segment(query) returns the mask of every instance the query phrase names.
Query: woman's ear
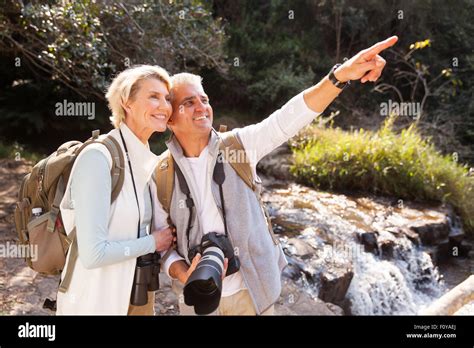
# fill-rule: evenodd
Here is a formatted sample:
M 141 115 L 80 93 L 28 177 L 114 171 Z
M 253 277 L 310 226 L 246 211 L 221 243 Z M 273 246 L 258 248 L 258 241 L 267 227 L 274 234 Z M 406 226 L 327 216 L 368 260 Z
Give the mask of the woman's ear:
M 127 100 L 127 102 L 124 102 L 122 99 L 121 104 L 122 107 L 125 111 L 127 116 L 128 115 L 131 113 L 131 109 Z

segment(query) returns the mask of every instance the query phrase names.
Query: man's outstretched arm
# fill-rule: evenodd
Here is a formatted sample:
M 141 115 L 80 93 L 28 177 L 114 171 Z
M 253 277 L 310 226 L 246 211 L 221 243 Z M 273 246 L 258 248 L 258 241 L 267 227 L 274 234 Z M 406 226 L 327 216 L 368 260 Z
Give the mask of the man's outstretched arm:
M 314 118 L 325 110 L 342 90 L 335 86 L 326 75 L 318 84 L 309 88 L 293 98 L 280 109 L 259 123 L 245 127 L 236 131 L 248 155 L 252 165 L 255 166 L 260 159 L 277 147 L 298 133 L 302 128 L 311 123 Z M 378 53 L 392 46 L 397 42 L 398 38 L 394 36 L 378 43 L 367 49 L 361 51 L 334 71 L 337 80 L 344 82 L 351 80 L 359 80 L 363 83 L 370 81 L 374 82 L 380 77 L 386 62 Z

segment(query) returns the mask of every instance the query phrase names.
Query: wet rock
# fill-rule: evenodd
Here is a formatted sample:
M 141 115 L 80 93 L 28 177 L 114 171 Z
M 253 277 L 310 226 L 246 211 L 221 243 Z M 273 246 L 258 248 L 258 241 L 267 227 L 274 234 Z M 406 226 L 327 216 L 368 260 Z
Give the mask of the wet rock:
M 296 238 L 292 238 L 288 239 L 286 248 L 290 249 L 291 254 L 299 257 L 303 260 L 311 258 L 314 255 L 315 251 L 313 247 L 304 241 L 300 239 Z
M 364 248 L 366 252 L 371 252 L 378 253 L 377 237 L 378 233 L 376 232 L 365 232 L 357 235 L 359 242 L 364 245 Z
M 445 240 L 440 242 L 436 245 L 432 246 L 425 246 L 424 249 L 430 256 L 434 265 L 441 265 L 439 264 L 446 262 L 452 255 L 453 257 L 452 252 L 451 245 L 449 241 L 450 240 L 446 238 Z
M 300 277 L 301 279 L 301 269 L 295 265 L 293 264 L 288 264 L 284 269 L 282 273 L 282 277 L 287 278 L 293 280 L 298 280 Z
M 319 283 L 320 284 L 319 295 L 318 295 L 321 300 L 339 305 L 343 305 L 347 291 L 354 274 L 353 273 L 352 269 L 343 267 L 335 267 L 325 271 L 320 274 L 320 278 Z
M 306 266 L 304 262 L 300 260 L 296 257 L 289 255 L 287 250 L 284 249 L 288 265 L 284 268 L 282 276 L 294 280 L 298 280 L 304 275 L 308 281 L 313 282 L 313 276 L 310 272 L 306 270 Z
M 417 246 L 419 246 L 421 243 L 420 237 L 414 232 L 411 229 L 407 228 L 401 228 L 400 231 L 412 242 Z
M 453 244 L 460 244 L 465 238 L 465 233 L 461 230 L 453 230 L 455 229 L 451 230 L 448 236 L 450 240 Z
M 395 243 L 393 240 L 382 240 L 384 241 L 380 242 L 379 248 L 380 252 L 380 256 L 384 259 L 392 259 L 394 251 Z
M 459 256 L 464 257 L 468 257 L 469 255 L 469 254 L 473 248 L 473 243 L 469 241 L 463 240 L 459 245 Z
M 279 216 L 275 216 L 277 217 L 272 218 L 272 223 L 274 231 L 277 234 L 281 234 L 289 236 L 296 236 L 300 234 L 306 227 L 305 225 L 290 221 Z
M 314 205 L 310 202 L 302 200 L 294 200 L 293 205 L 295 209 L 308 209 L 315 210 L 315 209 Z
M 330 303 L 326 303 L 317 298 L 313 298 L 301 289 L 300 286 L 289 280 L 283 280 L 282 288 L 282 292 L 279 299 L 275 305 L 275 314 L 280 315 L 343 315 L 343 310 L 336 305 Z
M 417 246 L 419 246 L 421 241 L 417 233 L 416 233 L 410 229 L 405 227 L 391 226 L 387 228 L 385 228 L 385 231 L 389 232 L 396 237 L 399 238 L 402 236 L 406 236 L 411 242 Z
M 171 283 L 171 279 L 164 273 L 160 273 L 160 290 L 156 291 L 155 304 L 155 311 L 156 315 L 175 315 L 179 314 L 178 298 L 176 294 L 172 289 Z
M 290 168 L 292 164 L 292 155 L 290 150 L 287 144 L 282 145 L 263 158 L 258 164 L 257 169 L 265 174 L 273 177 L 280 180 L 291 180 L 293 177 L 290 172 Z
M 450 228 L 447 219 L 445 222 L 432 224 L 427 224 L 416 226 L 411 226 L 411 229 L 416 233 L 417 233 L 423 245 L 435 245 L 439 242 L 445 239 L 449 236 Z

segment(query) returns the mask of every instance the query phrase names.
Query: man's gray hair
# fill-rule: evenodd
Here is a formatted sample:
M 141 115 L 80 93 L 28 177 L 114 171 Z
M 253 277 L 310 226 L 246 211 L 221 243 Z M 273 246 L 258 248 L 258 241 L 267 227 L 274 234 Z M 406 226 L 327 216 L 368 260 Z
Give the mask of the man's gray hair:
M 195 84 L 202 85 L 202 81 L 203 79 L 201 76 L 189 73 L 183 72 L 184 73 L 179 73 L 172 76 L 171 78 L 172 86 L 175 87 L 184 84 Z
M 179 87 L 180 85 L 184 85 L 186 84 L 202 86 L 202 82 L 203 78 L 201 76 L 189 73 L 183 72 L 184 73 L 179 73 L 172 76 L 171 79 L 172 88 L 170 90 L 170 96 L 172 101 L 174 101 L 175 97 L 175 88 Z

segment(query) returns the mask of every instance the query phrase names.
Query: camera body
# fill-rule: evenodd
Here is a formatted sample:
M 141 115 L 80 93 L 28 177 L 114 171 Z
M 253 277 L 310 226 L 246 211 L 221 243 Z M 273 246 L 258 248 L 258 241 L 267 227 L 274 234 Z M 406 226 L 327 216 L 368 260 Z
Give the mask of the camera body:
M 229 238 L 223 234 L 215 232 L 211 232 L 204 235 L 202 239 L 200 244 L 190 249 L 188 253 L 188 258 L 191 263 L 197 253 L 204 255 L 205 251 L 210 247 L 216 247 L 220 249 L 223 253 L 224 257 L 228 259 L 228 265 L 227 269 L 226 276 L 230 275 L 236 272 L 240 269 L 240 261 L 238 257 L 234 253 L 233 247 Z
M 185 304 L 189 306 L 194 306 L 195 314 L 209 314 L 216 310 L 219 305 L 222 291 L 222 276 L 224 269 L 224 259 L 228 258 L 228 265 L 226 275 L 230 275 L 236 272 L 240 269 L 240 260 L 235 254 L 231 243 L 227 236 L 215 232 L 211 232 L 203 236 L 200 244 L 192 248 L 188 252 L 188 257 L 191 262 L 198 252 L 202 255 L 195 269 L 188 278 L 183 291 Z
M 161 256 L 158 252 L 154 252 L 138 257 L 136 265 L 131 297 L 131 304 L 135 306 L 142 306 L 148 303 L 148 291 L 155 291 L 159 289 L 160 260 Z

